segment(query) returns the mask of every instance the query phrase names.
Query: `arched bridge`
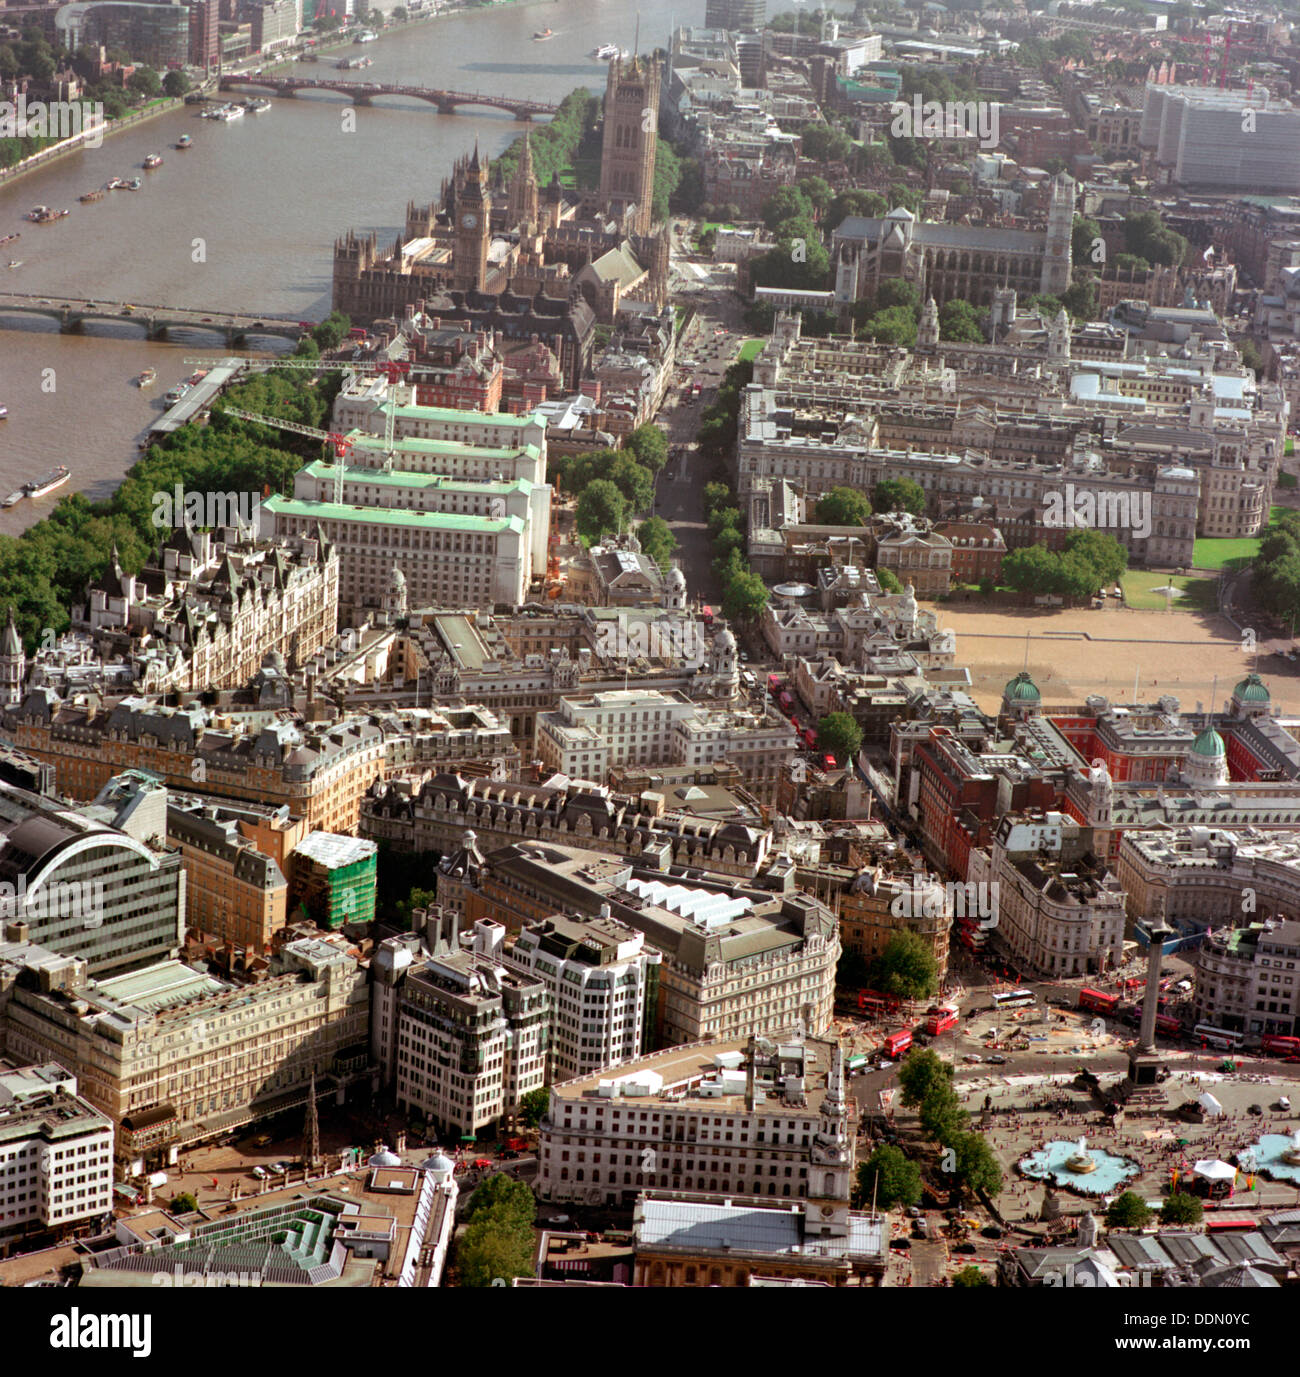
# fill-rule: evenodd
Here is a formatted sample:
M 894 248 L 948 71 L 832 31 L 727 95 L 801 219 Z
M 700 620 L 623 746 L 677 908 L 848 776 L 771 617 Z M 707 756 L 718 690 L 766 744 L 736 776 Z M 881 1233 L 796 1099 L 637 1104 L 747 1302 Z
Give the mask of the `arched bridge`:
M 165 339 L 171 328 L 206 330 L 224 337 L 229 346 L 249 336 L 274 336 L 296 341 L 303 333 L 301 323 L 286 317 L 263 314 L 259 315 L 217 310 L 182 308 L 98 300 L 81 297 L 70 298 L 44 297 L 24 293 L 0 292 L 0 325 L 12 315 L 41 316 L 55 320 L 63 333 L 79 333 L 86 322 L 97 320 L 136 324 L 144 329 L 149 339 Z
M 280 78 L 240 76 L 221 76 L 219 84 L 222 91 L 245 87 L 259 87 L 285 97 L 295 97 L 299 91 L 332 91 L 342 94 L 358 105 L 371 105 L 375 97 L 386 95 L 411 97 L 435 105 L 440 113 L 453 115 L 460 106 L 477 105 L 504 110 L 520 121 L 530 121 L 538 116 L 553 115 L 558 108 L 555 104 L 512 97 L 381 83 L 366 83 L 292 77 Z

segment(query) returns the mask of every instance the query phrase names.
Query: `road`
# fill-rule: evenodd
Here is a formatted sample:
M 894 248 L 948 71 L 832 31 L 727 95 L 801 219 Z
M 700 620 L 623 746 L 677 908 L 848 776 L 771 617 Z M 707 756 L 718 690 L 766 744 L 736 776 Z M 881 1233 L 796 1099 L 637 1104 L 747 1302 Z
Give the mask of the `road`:
M 723 276 L 703 287 L 689 265 L 710 266 L 702 256 L 683 248 L 678 226 L 673 227 L 673 298 L 676 305 L 694 308 L 695 316 L 676 346 L 677 376 L 659 417 L 674 450 L 679 450 L 658 477 L 655 512 L 668 522 L 678 543 L 677 553 L 691 597 L 714 606 L 721 598 L 721 589 L 712 571 L 713 547 L 703 512 L 703 487 L 710 481 L 724 477 L 702 461 L 693 443 L 704 409 L 715 398 L 720 380 L 743 344 L 743 305 Z M 686 396 L 690 383 L 700 382 L 703 394 L 693 405 Z M 698 360 L 698 367 L 684 367 L 685 360 Z

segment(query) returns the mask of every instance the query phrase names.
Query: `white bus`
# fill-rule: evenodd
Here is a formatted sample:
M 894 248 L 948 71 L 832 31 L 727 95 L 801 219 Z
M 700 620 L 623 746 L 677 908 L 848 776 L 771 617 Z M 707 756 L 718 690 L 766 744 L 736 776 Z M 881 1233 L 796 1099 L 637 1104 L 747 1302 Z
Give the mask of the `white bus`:
M 995 1009 L 1021 1007 L 1031 1005 L 1035 1003 L 1036 998 L 1032 991 L 1027 989 L 1016 989 L 1010 991 L 1000 992 L 993 994 L 993 1005 Z
M 1244 1044 L 1244 1034 L 1223 1029 L 1204 1023 L 1196 1025 L 1194 1032 L 1195 1038 L 1214 1050 L 1229 1051 L 1240 1050 Z

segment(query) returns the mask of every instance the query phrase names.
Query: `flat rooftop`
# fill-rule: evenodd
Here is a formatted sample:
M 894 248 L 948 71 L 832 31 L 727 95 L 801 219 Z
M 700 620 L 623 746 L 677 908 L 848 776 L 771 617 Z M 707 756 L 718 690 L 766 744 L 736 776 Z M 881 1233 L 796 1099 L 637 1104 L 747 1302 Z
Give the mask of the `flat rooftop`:
M 94 993 L 115 1003 L 147 1015 L 226 991 L 231 987 L 176 960 L 169 960 L 109 979 L 95 982 Z

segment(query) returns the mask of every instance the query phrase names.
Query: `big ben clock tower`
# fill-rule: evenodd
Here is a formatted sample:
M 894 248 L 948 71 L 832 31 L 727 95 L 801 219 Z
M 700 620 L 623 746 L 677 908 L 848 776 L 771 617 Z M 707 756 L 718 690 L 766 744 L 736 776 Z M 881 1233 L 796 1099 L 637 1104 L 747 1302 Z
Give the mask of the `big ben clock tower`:
M 455 230 L 453 266 L 453 284 L 456 289 L 482 292 L 485 288 L 490 227 L 491 198 L 488 188 L 488 167 L 485 159 L 481 164 L 477 144 L 474 153 L 455 196 Z

